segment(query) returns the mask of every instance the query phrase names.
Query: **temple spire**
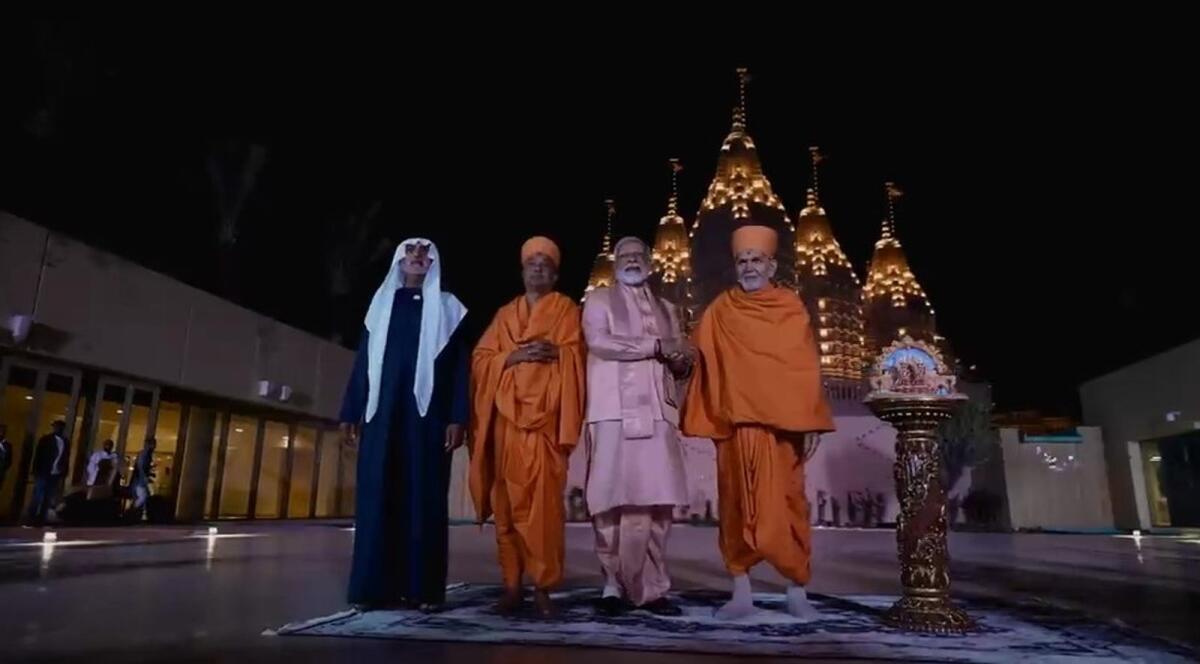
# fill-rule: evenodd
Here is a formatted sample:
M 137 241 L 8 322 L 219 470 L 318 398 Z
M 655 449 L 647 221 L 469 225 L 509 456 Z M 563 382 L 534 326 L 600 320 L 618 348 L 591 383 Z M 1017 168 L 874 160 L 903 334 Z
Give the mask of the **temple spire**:
M 692 266 L 695 271 L 692 277 L 693 286 L 689 289 L 687 309 L 697 314 L 715 298 L 734 284 L 729 266 L 729 238 L 738 227 L 749 224 L 767 226 L 775 230 L 783 243 L 794 236 L 796 227 L 788 217 L 784 204 L 776 194 L 765 174 L 755 142 L 746 130 L 746 87 L 749 80 L 746 68 L 738 69 L 739 97 L 735 110 L 733 128 L 721 144 L 715 172 L 703 198 L 692 229 Z M 792 284 L 795 271 L 794 261 L 780 260 L 775 281 L 784 284 Z
M 810 319 L 817 332 L 821 371 L 828 393 L 841 400 L 857 393 L 857 383 L 863 378 L 864 344 L 864 320 L 859 279 L 846 255 L 835 237 L 831 223 L 819 200 L 819 164 L 825 159 L 817 146 L 808 147 L 811 164 L 811 173 L 805 208 L 799 213 L 794 236 L 796 286 L 809 312 Z
M 896 237 L 895 230 L 895 201 L 903 195 L 903 191 L 892 182 L 885 182 L 885 193 L 887 204 L 887 212 L 882 226 L 881 239 L 892 239 Z
M 819 204 L 820 199 L 819 180 L 819 164 L 826 158 L 819 151 L 818 146 L 810 146 L 808 149 L 810 154 L 811 168 L 811 186 L 809 190 L 811 197 L 810 204 Z
M 670 158 L 669 162 L 671 169 L 671 191 L 668 203 L 668 216 L 677 216 L 678 212 L 678 174 L 682 169 L 679 158 Z
M 686 313 L 686 303 L 691 272 L 690 253 L 690 244 L 684 219 L 678 214 L 678 175 L 682 169 L 679 158 L 670 158 L 669 162 L 671 173 L 671 186 L 666 213 L 660 220 L 656 230 L 651 255 L 653 266 L 653 277 L 661 294 L 672 301 L 683 305 Z
M 896 233 L 896 201 L 905 194 L 895 183 L 886 182 L 885 189 L 887 207 L 880 239 L 876 242 L 863 291 L 867 312 L 867 333 L 869 352 L 876 352 L 896 339 L 906 336 L 929 342 L 937 342 L 933 308 L 927 295 L 914 276 Z
M 745 131 L 747 123 L 746 87 L 749 79 L 748 68 L 737 68 L 738 82 L 738 102 L 733 113 L 733 131 Z
M 612 249 L 612 233 L 613 221 L 616 213 L 615 200 L 610 198 L 604 201 L 607 209 L 607 217 L 606 228 L 602 244 L 602 253 L 611 253 Z
M 614 199 L 606 199 L 607 217 L 605 232 L 603 237 L 601 250 L 596 256 L 582 300 L 586 300 L 588 294 L 597 288 L 610 286 L 613 282 L 614 270 L 614 260 L 612 252 L 612 232 L 613 222 L 616 212 Z

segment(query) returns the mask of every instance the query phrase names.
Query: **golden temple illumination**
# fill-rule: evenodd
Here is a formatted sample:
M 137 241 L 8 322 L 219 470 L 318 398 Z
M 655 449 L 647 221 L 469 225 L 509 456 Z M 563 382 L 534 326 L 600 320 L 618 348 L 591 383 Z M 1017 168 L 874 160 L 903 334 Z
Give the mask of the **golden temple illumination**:
M 715 171 L 690 230 L 679 210 L 678 174 L 681 170 L 678 159 L 671 159 L 671 187 L 665 214 L 658 222 L 651 251 L 653 267 L 651 282 L 658 293 L 679 307 L 685 324 L 690 328 L 713 298 L 736 284 L 729 240 L 736 229 L 749 224 L 772 227 L 781 238 L 775 282 L 782 287 L 793 288 L 805 302 L 817 337 L 825 388 L 832 398 L 857 400 L 863 396 L 867 359 L 902 336 L 930 343 L 950 358 L 949 341 L 936 334 L 934 311 L 927 296 L 913 274 L 896 234 L 896 202 L 901 193 L 893 183 L 886 183 L 886 214 L 864 285 L 835 235 L 821 196 L 819 166 L 825 158 L 816 147 L 809 147 L 811 180 L 804 205 L 792 225 L 784 205 L 766 177 L 753 139 L 747 133 L 746 95 L 747 71 L 739 68 L 737 98 L 731 130 L 721 146 Z M 611 229 L 616 207 L 608 200 L 608 225 L 601 252 L 596 256 L 585 294 L 614 282 Z M 784 250 L 790 237 L 795 254 L 790 260 Z
M 734 111 L 731 131 L 722 144 L 715 176 L 702 203 L 702 210 L 713 210 L 730 205 L 735 220 L 749 220 L 751 216 L 750 203 L 754 203 L 785 211 L 784 205 L 774 193 L 770 184 L 763 171 L 753 139 L 746 132 L 746 93 L 747 70 L 742 68 L 738 70 L 739 80 L 739 102 Z M 697 228 L 701 221 L 697 218 Z
M 685 324 L 690 323 L 689 294 L 691 275 L 691 248 L 685 220 L 678 212 L 678 174 L 683 170 L 678 159 L 673 158 L 669 160 L 671 171 L 671 187 L 666 213 L 660 220 L 656 229 L 652 251 L 653 274 L 650 281 L 659 295 L 680 306 L 680 310 Z
M 890 181 L 885 186 L 887 213 L 882 223 L 881 236 L 876 243 L 863 292 L 867 308 L 867 328 L 872 350 L 880 349 L 906 334 L 918 340 L 933 341 L 935 326 L 933 306 L 913 274 L 895 231 L 895 202 L 903 193 Z
M 773 228 L 779 235 L 781 247 L 786 247 L 788 238 L 794 237 L 795 228 L 787 216 L 784 204 L 774 192 L 765 174 L 754 142 L 747 132 L 746 94 L 747 70 L 738 69 L 738 99 L 734 110 L 731 130 L 721 146 L 714 176 L 702 201 L 690 234 L 692 279 L 684 307 L 690 316 L 698 316 L 712 299 L 736 283 L 730 252 L 730 238 L 737 228 L 746 225 L 759 225 Z M 794 288 L 794 260 L 780 260 L 775 279 L 776 283 Z
M 690 275 L 690 250 L 685 221 L 678 213 L 677 173 L 682 169 L 677 158 L 669 160 L 672 168 L 671 179 L 671 193 L 668 200 L 667 213 L 660 220 L 656 231 L 652 257 L 654 270 L 663 284 L 671 284 L 686 280 Z
M 614 262 L 611 245 L 612 224 L 616 213 L 615 208 L 615 201 L 608 198 L 605 202 L 607 209 L 607 222 L 605 234 L 603 238 L 601 251 L 596 256 L 582 300 L 585 301 L 589 293 L 597 288 L 611 286 L 614 279 Z
M 830 378 L 861 380 L 865 351 L 862 342 L 864 330 L 863 295 L 858 278 L 851 264 L 833 234 L 831 225 L 819 198 L 819 165 L 823 159 L 817 147 L 810 147 L 812 188 L 808 189 L 806 207 L 800 212 L 795 232 L 795 270 L 797 291 L 807 306 L 821 340 L 822 374 Z

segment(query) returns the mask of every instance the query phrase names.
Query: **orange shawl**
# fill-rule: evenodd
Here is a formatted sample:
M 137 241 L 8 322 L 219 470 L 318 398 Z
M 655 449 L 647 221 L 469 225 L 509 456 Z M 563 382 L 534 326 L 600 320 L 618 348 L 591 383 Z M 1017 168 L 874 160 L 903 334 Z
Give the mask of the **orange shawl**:
M 584 351 L 579 308 L 570 298 L 556 292 L 544 296 L 531 308 L 524 294 L 500 309 L 472 353 L 472 404 L 470 485 L 478 520 L 482 522 L 491 515 L 491 491 L 495 478 L 493 430 L 497 414 L 521 430 L 541 433 L 554 442 L 565 454 L 575 447 L 582 430 L 585 386 Z M 557 363 L 523 363 L 504 369 L 507 356 L 522 344 L 545 339 L 559 347 L 559 357 Z
M 688 386 L 681 427 L 685 434 L 719 440 L 731 437 L 736 425 L 758 425 L 793 433 L 833 431 L 834 426 L 821 381 L 818 349 L 805 306 L 795 293 L 785 288 L 773 286 L 750 294 L 736 287 L 721 294 L 707 308 L 693 334 L 693 341 L 700 353 L 700 361 Z

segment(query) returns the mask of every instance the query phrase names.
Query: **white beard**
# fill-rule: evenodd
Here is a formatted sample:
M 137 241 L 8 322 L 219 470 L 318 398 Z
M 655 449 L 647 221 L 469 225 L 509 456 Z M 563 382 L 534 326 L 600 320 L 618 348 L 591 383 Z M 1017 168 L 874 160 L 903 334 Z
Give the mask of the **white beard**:
M 617 272 L 616 277 L 619 282 L 627 286 L 636 287 L 643 285 L 648 280 L 648 275 L 643 272 L 627 272 L 622 270 Z
M 738 281 L 742 288 L 746 292 L 755 292 L 762 289 L 767 286 L 770 282 L 768 278 L 761 276 L 751 276 L 747 276 L 739 277 Z

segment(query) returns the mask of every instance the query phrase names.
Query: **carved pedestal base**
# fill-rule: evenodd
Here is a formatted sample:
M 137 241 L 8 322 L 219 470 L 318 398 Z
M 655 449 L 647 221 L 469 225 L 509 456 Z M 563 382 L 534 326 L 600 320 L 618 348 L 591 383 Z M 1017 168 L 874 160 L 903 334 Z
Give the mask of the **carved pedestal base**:
M 883 622 L 889 626 L 910 631 L 940 634 L 961 634 L 974 630 L 976 626 L 975 622 L 961 609 L 953 605 L 947 597 L 928 597 L 904 596 L 884 613 Z
M 965 397 L 960 396 L 906 395 L 885 396 L 871 395 L 866 403 L 877 416 L 893 425 L 897 431 L 896 456 L 894 471 L 900 510 L 897 520 L 897 541 L 903 597 L 885 613 L 883 621 L 890 626 L 912 631 L 943 634 L 962 634 L 975 628 L 975 623 L 967 614 L 949 601 L 949 555 L 947 551 L 945 494 L 941 479 L 941 459 L 936 431 L 939 423 L 949 418 Z

